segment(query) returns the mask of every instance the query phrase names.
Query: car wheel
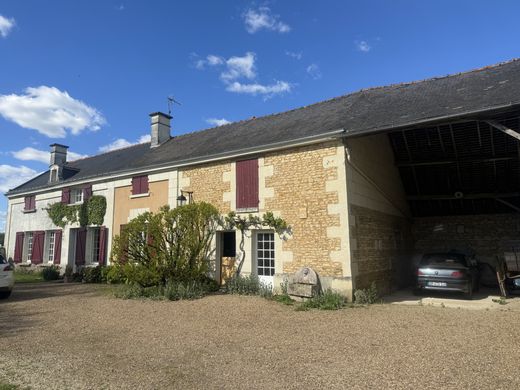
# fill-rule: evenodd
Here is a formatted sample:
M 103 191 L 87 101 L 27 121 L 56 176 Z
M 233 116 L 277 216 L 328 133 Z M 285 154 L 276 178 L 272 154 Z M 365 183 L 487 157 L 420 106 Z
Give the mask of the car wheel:
M 0 294 L 0 299 L 7 299 L 11 294 L 11 290 L 9 291 L 1 291 Z

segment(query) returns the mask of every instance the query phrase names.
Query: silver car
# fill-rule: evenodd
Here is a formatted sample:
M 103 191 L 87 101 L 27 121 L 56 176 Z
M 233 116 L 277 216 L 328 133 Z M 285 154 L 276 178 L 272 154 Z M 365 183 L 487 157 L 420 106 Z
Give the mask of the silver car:
M 12 290 L 14 286 L 14 265 L 6 260 L 4 256 L 0 255 L 0 299 L 8 298 L 11 294 Z
M 467 298 L 471 299 L 475 291 L 478 291 L 479 283 L 479 277 L 477 261 L 474 258 L 464 254 L 455 252 L 449 252 L 445 253 L 431 253 L 423 255 L 416 269 L 416 280 L 415 293 L 418 294 L 427 290 L 431 290 L 453 292 L 463 292 Z

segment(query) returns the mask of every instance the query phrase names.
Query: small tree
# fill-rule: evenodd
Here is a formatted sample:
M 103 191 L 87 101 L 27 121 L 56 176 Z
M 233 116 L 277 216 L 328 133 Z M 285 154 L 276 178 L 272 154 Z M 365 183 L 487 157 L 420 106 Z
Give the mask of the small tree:
M 144 213 L 133 219 L 123 230 L 120 235 L 115 237 L 111 260 L 118 266 L 125 267 L 127 276 L 134 282 L 142 285 L 165 284 L 168 280 L 177 279 L 193 279 L 206 274 L 209 255 L 211 250 L 210 244 L 220 222 L 218 210 L 210 204 L 201 202 L 171 209 L 166 205 L 156 213 Z

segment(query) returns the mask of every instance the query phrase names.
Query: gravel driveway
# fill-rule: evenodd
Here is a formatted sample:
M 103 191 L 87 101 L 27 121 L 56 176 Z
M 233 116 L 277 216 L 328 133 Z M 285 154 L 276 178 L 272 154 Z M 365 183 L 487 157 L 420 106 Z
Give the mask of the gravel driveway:
M 476 311 L 420 306 L 381 305 L 330 312 L 313 311 L 303 312 L 261 298 L 217 295 L 194 301 L 167 302 L 120 300 L 103 293 L 98 285 L 41 284 L 18 285 L 11 299 L 0 303 L 0 382 L 15 383 L 37 389 L 192 389 L 258 388 L 273 389 L 336 388 L 341 389 L 386 388 L 455 388 L 510 389 L 520 387 L 518 359 L 520 348 L 520 312 L 505 309 Z

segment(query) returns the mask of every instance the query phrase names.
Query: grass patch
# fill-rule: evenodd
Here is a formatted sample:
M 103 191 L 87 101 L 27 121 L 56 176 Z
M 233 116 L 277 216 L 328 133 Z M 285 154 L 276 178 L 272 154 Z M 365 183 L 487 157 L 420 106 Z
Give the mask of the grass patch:
M 17 268 L 14 272 L 15 279 L 15 283 L 32 283 L 43 282 L 44 280 L 43 276 L 41 271 L 34 271 L 21 268 Z
M 285 294 L 281 294 L 279 295 L 275 295 L 271 298 L 275 301 L 282 304 L 287 305 L 292 305 L 296 302 L 292 299 L 291 299 L 289 295 Z
M 30 390 L 30 387 L 23 387 L 23 388 L 17 385 L 12 384 L 0 381 L 0 390 Z

